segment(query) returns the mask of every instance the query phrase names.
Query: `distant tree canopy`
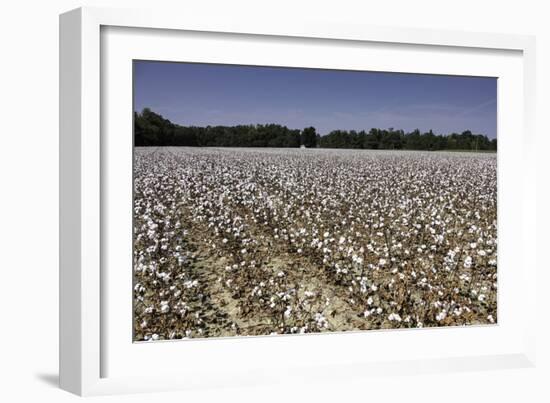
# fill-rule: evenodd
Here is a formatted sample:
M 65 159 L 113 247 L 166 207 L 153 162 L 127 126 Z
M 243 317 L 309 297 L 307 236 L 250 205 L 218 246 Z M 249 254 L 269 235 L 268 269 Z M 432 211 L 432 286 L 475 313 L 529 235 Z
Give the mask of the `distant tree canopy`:
M 437 135 L 430 131 L 422 134 L 418 129 L 406 134 L 403 130 L 385 129 L 379 129 L 373 128 L 368 133 L 364 131 L 347 131 L 337 130 L 319 138 L 319 146 L 323 148 L 343 148 L 366 149 L 427 150 L 497 150 L 497 139 L 490 140 L 486 136 L 479 134 L 474 134 L 470 131 L 465 131 L 460 134 L 455 133 L 448 135 Z
M 206 146 L 229 147 L 301 147 L 301 130 L 293 130 L 278 124 L 256 125 L 214 126 L 199 127 L 195 126 L 183 126 L 174 124 L 147 108 L 140 113 L 134 113 L 135 146 Z M 310 145 L 315 147 L 315 141 L 309 141 L 310 133 L 306 137 Z M 315 138 L 315 128 L 312 133 Z
M 308 148 L 312 148 L 317 146 L 318 142 L 316 130 L 314 127 L 309 127 L 302 130 L 300 138 L 301 138 L 301 145 L 303 145 Z
M 431 131 L 422 133 L 417 129 L 406 134 L 403 130 L 373 128 L 369 131 L 353 131 L 335 130 L 321 137 L 312 126 L 302 130 L 290 129 L 279 124 L 223 126 L 182 126 L 171 122 L 147 108 L 140 113 L 134 112 L 134 146 L 205 146 L 228 147 L 308 147 L 362 149 L 428 150 L 482 150 L 497 151 L 497 140 L 488 138 L 481 134 L 474 134 L 470 131 L 445 135 L 437 135 Z

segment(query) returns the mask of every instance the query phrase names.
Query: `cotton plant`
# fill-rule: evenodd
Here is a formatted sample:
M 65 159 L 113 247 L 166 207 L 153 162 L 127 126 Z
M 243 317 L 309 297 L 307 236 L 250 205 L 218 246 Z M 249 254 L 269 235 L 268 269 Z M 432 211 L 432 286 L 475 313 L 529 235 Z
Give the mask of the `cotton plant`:
M 316 150 L 310 153 L 289 149 L 260 149 L 138 148 L 134 158 L 134 335 L 140 340 L 241 335 L 259 335 L 408 327 L 420 327 L 496 323 L 497 265 L 496 187 L 496 158 L 489 154 L 330 150 Z

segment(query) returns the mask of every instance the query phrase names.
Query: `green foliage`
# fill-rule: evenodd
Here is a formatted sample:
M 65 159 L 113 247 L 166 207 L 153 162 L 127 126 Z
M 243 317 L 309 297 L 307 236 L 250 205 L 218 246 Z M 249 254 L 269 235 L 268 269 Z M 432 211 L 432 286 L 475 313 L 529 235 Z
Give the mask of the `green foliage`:
M 379 129 L 373 128 L 367 134 L 364 130 L 359 132 L 353 131 L 349 131 L 335 130 L 324 136 L 321 136 L 318 143 L 321 148 L 329 148 L 366 149 L 383 149 L 426 150 L 460 150 L 483 151 L 497 151 L 497 139 L 489 140 L 486 136 L 479 134 L 472 134 L 469 130 L 459 134 L 455 133 L 448 135 L 437 135 L 430 131 L 422 134 L 418 129 L 406 134 L 403 130 L 385 129 Z
M 301 143 L 300 130 L 293 130 L 279 124 L 255 125 L 217 126 L 198 127 L 194 126 L 181 126 L 173 123 L 148 109 L 144 109 L 141 113 L 134 113 L 134 133 L 136 146 L 204 146 L 227 147 L 299 147 Z M 315 129 L 313 129 L 313 146 L 315 146 Z
M 317 136 L 316 129 L 313 127 L 308 127 L 303 130 L 301 134 L 301 145 L 302 145 L 308 148 L 315 147 L 317 146 Z
M 324 148 L 432 150 L 452 150 L 497 151 L 497 139 L 489 140 L 486 136 L 468 131 L 446 135 L 437 135 L 430 131 L 423 134 L 417 129 L 407 134 L 402 130 L 372 128 L 368 133 L 364 131 L 353 131 L 335 130 L 324 136 L 320 136 L 314 127 L 309 127 L 302 130 L 290 129 L 279 124 L 223 126 L 210 126 L 202 127 L 177 125 L 146 108 L 140 113 L 134 112 L 134 142 L 136 146 L 203 146 L 226 147 L 298 147 L 302 145 L 309 148 L 319 147 Z

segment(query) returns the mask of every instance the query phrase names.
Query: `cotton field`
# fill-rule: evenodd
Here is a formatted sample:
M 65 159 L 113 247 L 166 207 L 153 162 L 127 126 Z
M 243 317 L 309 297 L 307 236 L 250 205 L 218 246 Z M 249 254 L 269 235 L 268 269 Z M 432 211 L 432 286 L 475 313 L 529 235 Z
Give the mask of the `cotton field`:
M 191 338 L 283 334 L 485 324 L 497 322 L 497 154 L 305 149 L 164 148 L 135 148 L 134 182 L 134 341 Z

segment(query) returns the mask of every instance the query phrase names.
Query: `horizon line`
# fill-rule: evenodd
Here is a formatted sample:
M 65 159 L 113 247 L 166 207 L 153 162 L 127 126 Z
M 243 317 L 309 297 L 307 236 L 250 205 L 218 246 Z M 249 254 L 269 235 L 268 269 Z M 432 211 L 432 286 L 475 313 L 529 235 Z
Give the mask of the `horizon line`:
M 201 125 L 187 125 L 173 121 L 156 112 L 151 107 L 145 107 L 140 111 L 134 109 L 135 113 L 141 114 L 143 110 L 147 109 L 173 124 L 183 127 L 194 127 L 198 128 L 217 127 L 233 127 L 242 126 L 277 125 L 292 130 L 297 130 L 301 131 L 312 126 L 320 136 L 325 136 L 337 131 L 351 132 L 353 131 L 357 133 L 364 132 L 368 135 L 371 130 L 384 130 L 401 131 L 406 135 L 417 131 L 421 134 L 425 134 L 431 132 L 437 136 L 450 136 L 454 134 L 460 135 L 466 132 L 470 132 L 471 134 L 476 136 L 479 135 L 483 136 L 490 140 L 497 140 L 498 135 L 493 138 L 483 133 L 476 133 L 469 129 L 464 130 L 461 132 L 452 132 L 446 133 L 436 132 L 431 128 L 426 131 L 423 131 L 417 128 L 408 131 L 402 128 L 389 127 L 385 128 L 379 127 L 374 127 L 359 129 L 335 129 L 323 134 L 318 132 L 316 127 L 313 125 L 306 126 L 302 128 L 296 128 L 290 127 L 284 124 L 272 122 L 260 123 L 250 123 L 228 124 L 209 124 L 205 126 Z

